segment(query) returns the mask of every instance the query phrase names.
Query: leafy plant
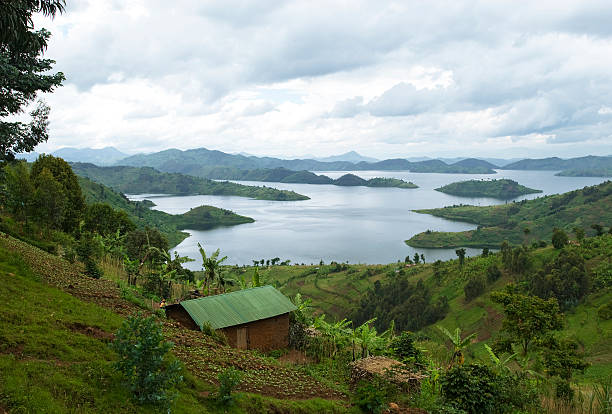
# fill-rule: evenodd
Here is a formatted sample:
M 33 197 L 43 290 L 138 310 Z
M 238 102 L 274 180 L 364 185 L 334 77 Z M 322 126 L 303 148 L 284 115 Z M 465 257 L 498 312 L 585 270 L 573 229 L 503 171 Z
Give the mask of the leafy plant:
M 218 395 L 218 399 L 221 403 L 226 404 L 231 404 L 233 401 L 233 396 L 232 394 L 241 382 L 242 380 L 242 373 L 233 367 L 230 367 L 223 371 L 218 375 L 219 386 Z
M 182 381 L 181 364 L 177 361 L 169 361 L 168 353 L 174 344 L 164 341 L 161 325 L 157 324 L 154 316 L 144 318 L 139 315 L 126 319 L 121 327 L 115 334 L 115 338 L 110 347 L 118 354 L 119 360 L 114 364 L 114 368 L 124 376 L 132 393 L 134 400 L 141 404 L 169 406 L 176 396 L 170 390 Z
M 461 328 L 456 328 L 454 333 L 451 334 L 447 329 L 442 326 L 438 326 L 438 329 L 450 340 L 453 347 L 453 353 L 451 357 L 451 365 L 455 363 L 463 364 L 464 360 L 463 350 L 469 346 L 472 340 L 472 339 L 476 337 L 476 333 L 471 334 L 462 339 L 461 336 Z
M 384 387 L 379 386 L 378 381 L 363 381 L 358 384 L 355 390 L 353 399 L 353 403 L 363 411 L 367 413 L 372 413 L 376 414 L 381 413 L 386 403 L 386 393 Z

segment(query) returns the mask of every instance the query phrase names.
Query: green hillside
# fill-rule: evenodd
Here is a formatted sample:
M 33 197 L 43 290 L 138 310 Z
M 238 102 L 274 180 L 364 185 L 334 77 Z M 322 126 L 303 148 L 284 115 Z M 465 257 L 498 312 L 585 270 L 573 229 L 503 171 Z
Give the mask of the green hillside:
M 263 200 L 287 201 L 304 200 L 309 199 L 308 197 L 294 192 L 266 187 L 250 186 L 228 182 L 221 182 L 175 173 L 164 173 L 149 167 L 99 167 L 93 164 L 73 163 L 72 167 L 74 172 L 78 175 L 103 184 L 123 193 L 132 194 L 165 194 L 184 195 L 191 194 L 214 195 L 229 195 L 253 198 Z
M 521 185 L 515 181 L 508 179 L 501 179 L 497 180 L 472 180 L 452 183 L 434 190 L 448 194 L 465 197 L 488 197 L 506 200 L 512 199 L 522 195 L 543 192 L 540 190 L 532 189 Z
M 170 245 L 174 246 L 180 243 L 189 234 L 179 231 L 184 229 L 203 230 L 219 226 L 228 226 L 254 222 L 252 218 L 238 215 L 230 211 L 210 206 L 201 206 L 181 215 L 173 215 L 160 211 L 151 209 L 151 202 L 147 200 L 141 202 L 128 200 L 125 196 L 101 184 L 96 183 L 86 178 L 79 177 L 79 185 L 88 204 L 97 203 L 107 203 L 115 209 L 122 210 L 128 213 L 129 218 L 140 228 L 148 227 L 160 230 L 167 238 Z
M 512 163 L 504 166 L 503 169 L 516 170 L 563 170 L 557 175 L 570 176 L 610 176 L 610 171 L 612 168 L 612 157 L 608 156 L 587 156 L 567 159 L 562 159 L 557 157 L 553 157 L 541 159 L 527 159 Z
M 549 240 L 555 227 L 571 232 L 575 226 L 582 227 L 589 231 L 592 224 L 606 224 L 612 222 L 612 182 L 608 181 L 599 185 L 558 195 L 549 196 L 502 205 L 481 207 L 465 205 L 431 209 L 416 210 L 420 213 L 429 214 L 447 219 L 478 224 L 478 229 L 455 233 L 428 231 L 417 234 L 405 242 L 414 247 L 441 248 L 468 247 L 498 247 L 505 239 L 514 244 L 539 240 Z M 526 235 L 525 228 L 530 229 Z

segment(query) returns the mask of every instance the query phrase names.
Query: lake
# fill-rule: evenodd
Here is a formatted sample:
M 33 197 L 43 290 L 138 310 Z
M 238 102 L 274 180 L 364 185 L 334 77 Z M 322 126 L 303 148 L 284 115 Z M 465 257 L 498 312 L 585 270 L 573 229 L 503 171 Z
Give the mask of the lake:
M 497 174 L 455 174 L 413 173 L 402 171 L 358 171 L 353 173 L 365 179 L 376 177 L 394 177 L 415 183 L 420 188 L 414 189 L 351 187 L 324 185 L 249 182 L 238 181 L 243 184 L 265 186 L 290 190 L 309 196 L 311 200 L 286 202 L 258 200 L 232 196 L 202 196 L 130 195 L 131 200 L 151 199 L 157 205 L 153 208 L 172 214 L 180 214 L 200 205 L 210 205 L 231 210 L 254 219 L 254 223 L 203 231 L 185 230 L 191 235 L 172 250 L 197 260 L 186 265 L 195 271 L 202 267 L 197 245 L 199 241 L 208 253 L 220 247 L 222 256 L 228 255 L 227 264 L 252 264 L 252 260 L 270 259 L 275 257 L 297 263 L 341 262 L 379 264 L 395 262 L 415 253 L 424 254 L 427 262 L 457 258 L 454 249 L 414 249 L 403 242 L 415 234 L 428 230 L 437 231 L 460 231 L 474 229 L 475 225 L 447 220 L 413 212 L 412 209 L 433 208 L 456 204 L 491 205 L 506 202 L 489 198 L 470 198 L 447 195 L 433 189 L 453 182 L 473 179 L 510 178 L 530 188 L 541 189 L 543 193 L 521 196 L 514 200 L 531 199 L 545 195 L 561 193 L 603 182 L 605 178 L 579 177 L 556 177 L 552 171 L 511 171 L 499 170 Z M 347 171 L 315 172 L 337 179 Z M 481 250 L 467 248 L 467 255 L 477 255 Z

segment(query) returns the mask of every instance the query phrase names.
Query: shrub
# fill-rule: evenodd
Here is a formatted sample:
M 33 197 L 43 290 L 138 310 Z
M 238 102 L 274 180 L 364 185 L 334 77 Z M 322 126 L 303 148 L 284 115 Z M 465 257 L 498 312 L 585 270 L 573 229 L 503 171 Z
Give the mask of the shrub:
M 501 276 L 501 272 L 497 265 L 493 264 L 487 268 L 487 279 L 488 283 L 492 283 L 498 280 Z
M 180 373 L 182 369 L 178 361 L 169 361 L 167 353 L 173 347 L 172 343 L 164 341 L 161 325 L 157 324 L 154 316 L 144 318 L 139 315 L 126 319 L 121 328 L 115 333 L 115 339 L 111 345 L 112 349 L 118 354 L 119 360 L 114 364 L 114 368 L 125 376 L 128 385 L 135 401 L 141 404 L 159 405 L 167 407 L 171 404 L 176 395 L 170 390 L 182 381 Z
M 353 404 L 360 408 L 363 411 L 367 413 L 374 413 L 376 414 L 381 413 L 386 403 L 386 396 L 385 387 L 381 387 L 379 383 L 381 381 L 361 381 L 358 385 L 354 393 Z
M 87 258 L 85 261 L 85 273 L 89 276 L 96 279 L 100 279 L 103 275 L 103 271 L 99 268 L 95 261 L 91 258 Z
M 612 302 L 603 305 L 598 308 L 597 313 L 600 319 L 605 320 L 607 320 L 612 319 Z
M 466 300 L 470 301 L 481 295 L 485 289 L 485 283 L 482 277 L 477 276 L 469 279 L 464 288 L 464 292 Z
M 230 404 L 233 400 L 232 392 L 234 391 L 240 383 L 242 379 L 242 373 L 236 369 L 231 367 L 218 374 L 219 387 L 218 394 L 218 399 L 221 403 L 226 404 Z
M 562 249 L 568 242 L 568 237 L 566 233 L 562 230 L 558 229 L 554 229 L 552 237 L 552 243 L 554 248 L 557 249 Z
M 407 360 L 417 363 L 421 363 L 423 358 L 421 350 L 414 345 L 415 340 L 414 336 L 411 332 L 405 331 L 392 340 L 391 348 L 396 356 L 402 360 L 406 361 Z

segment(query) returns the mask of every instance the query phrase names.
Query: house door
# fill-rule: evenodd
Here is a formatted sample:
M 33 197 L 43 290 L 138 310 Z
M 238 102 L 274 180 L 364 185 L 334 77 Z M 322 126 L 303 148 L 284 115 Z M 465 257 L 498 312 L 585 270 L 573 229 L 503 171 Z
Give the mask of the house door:
M 241 349 L 248 349 L 247 337 L 248 335 L 248 328 L 244 327 L 243 328 L 239 328 L 237 329 L 237 333 L 236 348 Z

